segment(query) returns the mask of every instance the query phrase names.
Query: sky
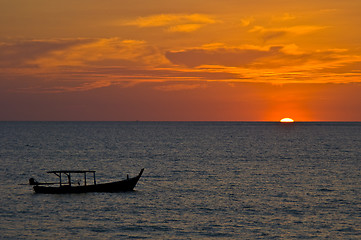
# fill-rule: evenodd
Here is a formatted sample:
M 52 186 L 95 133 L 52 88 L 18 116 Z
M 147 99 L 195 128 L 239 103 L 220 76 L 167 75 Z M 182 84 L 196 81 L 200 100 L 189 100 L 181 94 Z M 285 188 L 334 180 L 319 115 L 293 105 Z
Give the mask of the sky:
M 0 121 L 239 121 L 278 121 L 286 116 L 298 121 L 361 121 L 361 45 L 360 16 L 361 1 L 357 0 L 196 0 L 103 0 L 52 1 L 46 0 L 0 0 Z

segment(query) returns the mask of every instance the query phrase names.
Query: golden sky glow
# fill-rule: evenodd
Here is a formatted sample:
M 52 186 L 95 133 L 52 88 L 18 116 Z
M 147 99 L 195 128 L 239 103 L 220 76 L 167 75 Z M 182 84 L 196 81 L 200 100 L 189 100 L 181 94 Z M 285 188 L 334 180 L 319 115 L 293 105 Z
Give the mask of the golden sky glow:
M 266 0 L 249 1 L 241 0 L 157 1 L 157 5 L 153 1 L 83 0 L 76 1 L 20 0 L 0 0 L 0 120 L 151 120 L 278 121 L 285 116 L 291 116 L 298 121 L 361 121 L 361 34 L 359 30 L 361 1 L 351 0 L 306 0 L 302 1 Z

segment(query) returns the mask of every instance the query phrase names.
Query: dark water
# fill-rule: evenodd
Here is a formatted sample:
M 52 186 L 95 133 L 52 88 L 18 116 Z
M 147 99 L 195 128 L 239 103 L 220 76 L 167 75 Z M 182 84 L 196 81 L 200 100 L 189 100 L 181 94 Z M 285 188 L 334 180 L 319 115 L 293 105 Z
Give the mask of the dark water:
M 211 238 L 228 239 L 361 239 L 361 123 L 300 123 L 290 124 L 270 123 L 200 122 L 0 122 L 0 179 L 1 183 L 0 210 L 0 239 L 142 239 L 207 239 Z M 97 182 L 105 182 L 136 175 L 144 167 L 145 171 L 134 192 L 126 193 L 99 193 L 52 195 L 34 194 L 31 187 L 19 183 L 26 183 L 31 176 L 40 181 L 52 179 L 45 172 L 50 170 L 71 169 L 97 170 Z

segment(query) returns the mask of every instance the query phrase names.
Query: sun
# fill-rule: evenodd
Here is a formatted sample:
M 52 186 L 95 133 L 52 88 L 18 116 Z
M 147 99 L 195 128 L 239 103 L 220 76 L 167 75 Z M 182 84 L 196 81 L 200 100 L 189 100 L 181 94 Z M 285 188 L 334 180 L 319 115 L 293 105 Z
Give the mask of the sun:
M 282 123 L 292 123 L 295 121 L 291 118 L 284 118 L 279 121 Z

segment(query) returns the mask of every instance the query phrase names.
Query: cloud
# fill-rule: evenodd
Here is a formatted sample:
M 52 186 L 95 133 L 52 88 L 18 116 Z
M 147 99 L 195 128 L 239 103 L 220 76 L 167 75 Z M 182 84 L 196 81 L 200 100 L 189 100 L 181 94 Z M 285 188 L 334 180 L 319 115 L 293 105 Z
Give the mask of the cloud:
M 261 58 L 274 55 L 280 54 L 281 47 L 277 46 L 273 46 L 268 49 L 264 50 L 260 49 L 228 47 L 229 48 L 199 48 L 189 49 L 181 51 L 168 51 L 165 56 L 174 64 L 184 65 L 188 67 L 197 67 L 203 65 L 218 65 L 232 67 L 244 67 L 249 64 Z
M 141 82 L 178 81 L 195 81 L 222 80 L 240 78 L 237 74 L 213 70 L 194 70 L 174 67 L 159 49 L 143 41 L 129 40 L 123 40 L 116 38 L 106 38 L 102 39 L 74 39 L 21 41 L 10 44 L 1 43 L 0 59 L 2 63 L 0 70 L 1 76 L 10 79 L 32 79 L 32 86 L 25 85 L 13 91 L 48 92 L 77 91 L 83 91 L 115 85 L 130 86 Z M 9 81 L 8 86 L 12 85 Z
M 254 26 L 249 32 L 258 34 L 259 35 L 266 41 L 276 38 L 282 37 L 286 35 L 292 34 L 293 35 L 303 35 L 308 34 L 327 28 L 326 26 L 322 26 L 302 25 L 298 25 L 300 26 L 296 26 L 281 28 L 266 28 L 262 26 Z
M 357 60 L 352 62 L 342 63 L 336 65 L 328 68 L 325 68 L 321 70 L 319 70 L 326 73 L 345 74 L 353 75 L 357 75 L 361 76 L 361 56 L 357 62 Z
M 253 23 L 255 19 L 253 18 L 255 17 L 249 17 L 241 19 L 241 24 L 243 27 L 247 27 L 247 26 L 251 25 L 252 21 Z
M 14 67 L 23 64 L 30 67 L 31 66 L 35 67 L 39 70 L 52 71 L 67 69 L 75 67 L 79 69 L 92 68 L 96 68 L 104 66 L 110 67 L 115 66 L 121 67 L 128 66 L 146 66 L 148 65 L 155 66 L 169 63 L 163 55 L 157 48 L 149 45 L 143 41 L 129 40 L 122 40 L 118 38 L 103 38 L 101 39 L 86 39 L 77 41 L 65 40 L 58 40 L 57 43 L 52 45 L 45 41 L 38 43 L 34 46 L 26 42 L 17 44 L 13 44 L 14 51 L 3 54 L 0 53 L 0 59 L 14 59 L 10 65 Z M 24 47 L 27 50 L 24 52 Z
M 95 81 L 89 82 L 79 83 L 75 85 L 69 86 L 61 86 L 63 85 L 51 87 L 41 89 L 42 93 L 43 92 L 52 93 L 71 92 L 80 92 L 87 91 L 100 88 L 112 86 L 112 82 L 108 80 L 98 80 L 100 81 Z M 31 90 L 35 90 L 39 91 L 40 89 L 34 89 L 34 88 Z
M 251 67 L 260 68 L 280 68 L 285 67 L 289 68 L 291 67 L 295 68 L 312 70 L 313 69 L 329 68 L 331 66 L 336 66 L 345 64 L 351 62 L 357 61 L 361 58 L 359 56 L 355 56 L 349 55 L 348 51 L 344 49 L 330 49 L 311 51 L 301 51 L 293 44 L 284 46 L 278 55 L 274 55 L 253 63 Z
M 20 41 L 0 44 L 0 70 L 1 78 L 9 80 L 3 82 L 2 88 L 14 91 L 41 92 L 55 92 L 88 91 L 95 89 L 114 86 L 127 87 L 146 82 L 160 82 L 165 83 L 158 90 L 170 91 L 191 89 L 198 86 L 198 83 L 216 81 L 241 82 L 302 82 L 306 81 L 315 82 L 360 82 L 361 77 L 360 68 L 361 56 L 346 49 L 331 49 L 312 51 L 301 50 L 296 44 L 282 45 L 272 45 L 263 47 L 251 45 L 235 46 L 230 46 L 220 43 L 215 43 L 176 51 L 172 50 L 164 51 L 144 41 L 130 40 L 124 40 L 117 38 L 103 38 L 101 39 L 63 39 Z
M 0 68 L 25 67 L 34 67 L 34 63 L 30 63 L 34 60 L 38 59 L 39 57 L 43 57 L 53 53 L 53 52 L 84 44 L 91 42 L 91 40 L 87 39 L 55 39 L 51 40 L 39 40 L 17 41 L 8 43 L 0 43 Z
M 169 84 L 170 83 L 166 84 L 155 87 L 156 90 L 164 91 L 168 92 L 170 91 L 174 91 L 191 90 L 201 88 L 203 85 L 200 84 L 186 83 L 181 84 L 183 83 Z
M 168 28 L 168 31 L 171 32 L 192 32 L 197 30 L 203 26 L 202 24 L 183 24 L 181 25 L 176 25 Z
M 272 17 L 273 22 L 274 21 L 288 21 L 296 19 L 296 16 L 292 14 L 288 13 L 284 13 L 281 15 L 279 15 Z
M 253 46 L 227 47 L 215 44 L 212 45 L 178 51 L 170 51 L 166 53 L 166 57 L 174 64 L 187 67 L 191 69 L 196 69 L 208 71 L 215 69 L 221 72 L 227 72 L 239 77 L 232 80 L 236 81 L 269 82 L 338 82 L 360 82 L 361 73 L 357 70 L 361 57 L 357 55 L 349 55 L 348 51 L 344 49 L 331 49 L 312 51 L 303 51 L 294 44 L 277 46 L 261 47 Z M 325 75 L 326 72 L 332 73 L 329 75 Z M 338 72 L 334 74 L 332 72 Z
M 53 91 L 57 92 L 62 91 L 83 91 L 98 88 L 105 87 L 115 83 L 119 80 L 134 80 L 134 76 L 141 78 L 141 71 L 144 74 L 150 74 L 147 70 L 150 66 L 153 68 L 159 65 L 169 64 L 163 55 L 158 49 L 147 44 L 143 41 L 127 40 L 123 40 L 116 38 L 107 38 L 103 39 L 63 39 L 41 40 L 15 41 L 11 43 L 0 43 L 0 75 L 9 79 L 18 78 L 22 76 L 27 76 L 32 79 L 37 79 L 40 84 L 36 84 L 32 87 L 26 87 L 25 90 L 36 90 L 49 92 Z M 138 74 L 133 74 L 138 70 Z
M 153 15 L 145 17 L 139 17 L 138 19 L 124 23 L 124 25 L 135 26 L 143 28 L 148 27 L 165 27 L 167 31 L 172 32 L 190 32 L 195 31 L 204 26 L 209 24 L 213 24 L 217 22 L 215 19 L 209 16 L 201 14 L 191 14 L 187 15 L 183 14 L 161 14 L 159 15 Z

